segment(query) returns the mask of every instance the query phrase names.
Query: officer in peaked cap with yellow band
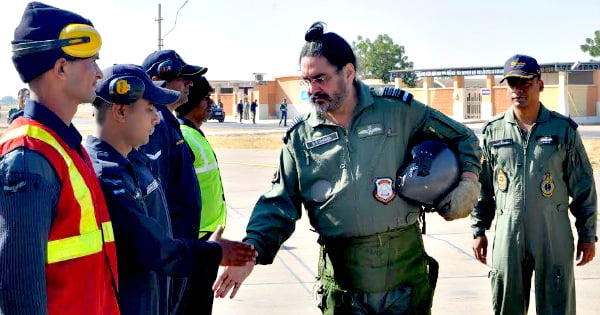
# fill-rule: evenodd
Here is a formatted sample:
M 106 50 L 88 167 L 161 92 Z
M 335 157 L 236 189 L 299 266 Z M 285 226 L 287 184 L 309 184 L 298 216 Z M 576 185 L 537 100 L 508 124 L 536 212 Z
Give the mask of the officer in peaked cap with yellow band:
M 479 191 L 480 152 L 478 139 L 470 129 L 416 100 L 410 94 L 398 89 L 372 91 L 356 78 L 356 58 L 350 45 L 336 33 L 324 32 L 324 24 L 318 21 L 308 30 L 300 57 L 302 78 L 314 109 L 299 118 L 286 133 L 278 170 L 272 186 L 257 202 L 247 227 L 246 242 L 253 244 L 259 253 L 257 263 L 270 265 L 282 243 L 291 235 L 304 207 L 321 245 L 319 298 L 319 307 L 324 314 L 430 314 L 436 276 L 433 262 L 425 251 L 418 223 L 420 207 L 394 193 L 397 170 L 409 162 L 411 142 L 431 138 L 445 141 L 457 151 L 462 179 L 450 193 L 453 206 L 445 215 L 447 221 L 468 216 L 477 202 Z M 252 266 L 230 268 L 218 279 L 216 295 L 223 297 L 233 285 L 235 291 Z
M 482 191 L 481 200 L 472 215 L 474 236 L 473 249 L 477 259 L 486 264 L 488 242 L 484 232 L 491 227 L 492 219 L 497 216 L 493 249 L 491 277 L 493 297 L 494 314 L 526 314 L 529 304 L 532 274 L 535 270 L 536 314 L 576 314 L 573 263 L 576 258 L 578 266 L 583 266 L 594 258 L 595 253 L 597 209 L 595 185 L 590 164 L 575 123 L 569 118 L 547 109 L 538 98 L 544 88 L 539 65 L 534 58 L 524 55 L 515 55 L 506 61 L 503 81 L 507 81 L 507 89 L 512 105 L 511 109 L 491 119 L 483 128 L 483 149 L 484 161 L 481 175 Z M 575 216 L 578 239 L 577 248 L 574 247 L 568 210 Z

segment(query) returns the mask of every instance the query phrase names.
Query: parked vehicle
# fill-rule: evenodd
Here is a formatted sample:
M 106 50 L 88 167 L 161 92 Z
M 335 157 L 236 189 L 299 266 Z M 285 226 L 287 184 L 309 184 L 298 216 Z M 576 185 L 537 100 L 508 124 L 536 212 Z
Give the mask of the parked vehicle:
M 219 106 L 217 105 L 213 105 L 211 111 L 210 115 L 208 119 L 210 120 L 214 119 L 219 121 L 220 123 L 224 122 L 225 116 L 223 109 Z

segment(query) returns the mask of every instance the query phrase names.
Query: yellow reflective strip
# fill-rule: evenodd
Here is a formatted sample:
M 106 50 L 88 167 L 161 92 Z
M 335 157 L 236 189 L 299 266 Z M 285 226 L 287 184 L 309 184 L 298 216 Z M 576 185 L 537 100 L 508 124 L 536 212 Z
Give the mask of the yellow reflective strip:
M 98 229 L 95 216 L 94 207 L 90 191 L 81 174 L 77 169 L 74 162 L 69 155 L 56 139 L 49 133 L 45 130 L 36 126 L 26 125 L 27 129 L 26 135 L 40 140 L 50 145 L 60 153 L 68 167 L 68 171 L 75 198 L 77 201 L 81 209 L 80 233 L 84 234 Z
M 112 224 L 109 220 L 109 222 L 103 222 L 102 224 L 102 228 L 104 240 L 105 243 L 112 242 L 114 242 L 114 234 Z
M 85 256 L 100 252 L 102 249 L 102 235 L 97 226 L 93 202 L 91 196 L 91 192 L 81 174 L 76 167 L 74 162 L 66 151 L 54 137 L 48 132 L 40 127 L 29 125 L 25 125 L 14 129 L 4 135 L 0 141 L 1 142 L 7 141 L 22 136 L 28 136 L 44 142 L 51 146 L 60 153 L 68 168 L 69 177 L 73 188 L 75 198 L 81 209 L 81 215 L 79 227 L 79 235 L 57 240 L 49 241 L 47 259 L 48 263 L 58 262 L 71 259 Z M 114 241 L 112 226 L 109 222 L 105 237 Z
M 96 231 L 71 237 L 50 241 L 48 243 L 47 261 L 49 264 L 87 256 L 92 254 L 99 253 L 102 249 L 102 238 L 101 231 L 97 229 Z

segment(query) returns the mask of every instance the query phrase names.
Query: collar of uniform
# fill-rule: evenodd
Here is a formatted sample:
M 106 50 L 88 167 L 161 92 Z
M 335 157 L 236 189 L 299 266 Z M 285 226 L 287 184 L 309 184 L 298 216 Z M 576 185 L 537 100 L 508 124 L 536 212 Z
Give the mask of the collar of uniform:
M 94 156 L 99 160 L 106 162 L 114 163 L 120 167 L 122 167 L 128 164 L 128 160 L 119 153 L 116 149 L 106 142 L 96 137 L 92 136 L 88 136 L 86 139 L 86 148 L 90 155 Z
M 186 119 L 185 117 L 176 118 L 181 126 L 182 125 L 190 127 L 194 129 L 196 129 L 195 125 L 188 119 Z
M 157 111 L 161 113 L 162 120 L 163 120 L 170 126 L 179 128 L 179 123 L 177 119 L 169 109 L 167 106 L 156 106 Z
M 361 111 L 370 106 L 374 105 L 374 99 L 371 92 L 368 86 L 361 81 L 357 80 L 354 86 L 356 88 L 358 100 L 358 103 L 354 109 L 353 114 L 353 120 Z M 312 111 L 309 116 L 307 120 L 308 124 L 312 127 L 315 127 L 322 124 L 332 124 L 320 115 L 318 113 L 314 107 L 313 107 Z
M 538 115 L 536 119 L 536 123 L 546 122 L 549 118 L 550 116 L 550 112 L 540 101 L 540 109 Z M 504 120 L 509 123 L 514 124 L 516 125 L 517 123 L 514 113 L 514 109 L 510 108 L 512 109 L 510 111 L 506 111 L 504 115 Z
M 69 147 L 76 149 L 80 147 L 82 141 L 82 137 L 73 124 L 67 126 L 57 115 L 42 104 L 34 100 L 28 99 L 25 106 L 24 113 L 24 117 L 30 118 L 44 125 L 55 132 Z

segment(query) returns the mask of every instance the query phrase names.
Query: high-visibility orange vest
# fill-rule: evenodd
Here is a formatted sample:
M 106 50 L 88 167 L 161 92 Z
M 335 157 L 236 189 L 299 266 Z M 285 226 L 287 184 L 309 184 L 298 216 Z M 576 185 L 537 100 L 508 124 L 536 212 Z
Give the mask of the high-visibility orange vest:
M 48 314 L 119 314 L 116 292 L 118 283 L 116 257 L 113 232 L 104 197 L 90 159 L 84 149 L 82 157 L 78 152 L 71 148 L 54 132 L 47 127 L 32 119 L 20 117 L 13 122 L 0 140 L 0 157 L 18 147 L 26 147 L 43 155 L 53 167 L 61 183 L 61 189 L 55 216 L 49 233 L 47 252 L 47 261 L 45 269 L 48 307 Z

